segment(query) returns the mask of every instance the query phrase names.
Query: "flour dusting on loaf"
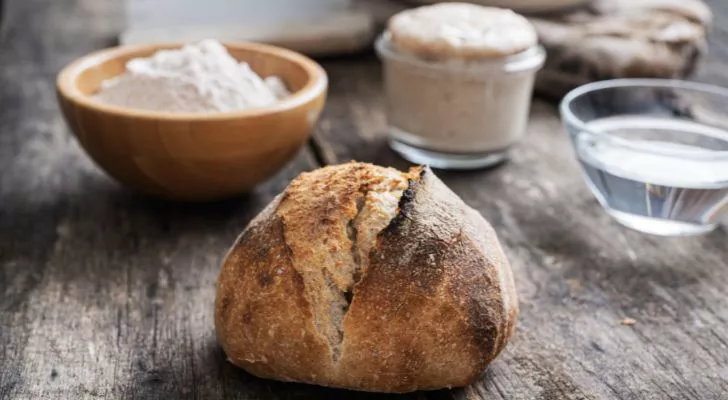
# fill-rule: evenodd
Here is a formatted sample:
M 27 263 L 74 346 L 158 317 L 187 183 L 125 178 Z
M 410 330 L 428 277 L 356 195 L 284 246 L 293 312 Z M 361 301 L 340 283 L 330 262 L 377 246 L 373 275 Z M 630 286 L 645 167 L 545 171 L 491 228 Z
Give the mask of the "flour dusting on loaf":
M 407 186 L 406 175 L 396 170 L 354 163 L 337 168 L 326 168 L 301 175 L 291 183 L 285 193 L 277 212 L 286 226 L 285 239 L 294 256 L 293 264 L 302 276 L 306 289 L 306 295 L 313 309 L 314 325 L 329 343 L 333 361 L 338 359 L 343 338 L 343 320 L 348 308 L 354 286 L 366 270 L 366 254 L 373 245 L 377 233 L 383 229 L 396 214 L 398 201 Z
M 226 257 L 218 281 L 215 321 L 218 337 L 231 362 L 256 375 L 274 379 L 377 392 L 403 392 L 465 385 L 477 378 L 493 358 L 503 349 L 514 328 L 517 306 L 511 271 L 492 230 L 477 212 L 469 208 L 427 168 L 414 168 L 408 173 L 364 163 L 352 163 L 324 168 L 300 175 L 245 230 Z

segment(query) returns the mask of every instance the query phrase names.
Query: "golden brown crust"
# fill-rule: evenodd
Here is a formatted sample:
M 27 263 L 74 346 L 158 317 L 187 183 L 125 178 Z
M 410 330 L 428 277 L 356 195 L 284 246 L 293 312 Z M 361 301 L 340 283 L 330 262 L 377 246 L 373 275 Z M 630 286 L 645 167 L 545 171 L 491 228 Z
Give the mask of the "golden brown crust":
M 490 225 L 475 211 L 468 207 L 426 168 L 395 177 L 390 170 L 361 163 L 325 168 L 300 177 L 244 231 L 226 259 L 219 280 L 216 314 L 217 335 L 231 361 L 258 376 L 370 391 L 403 392 L 465 385 L 475 380 L 504 347 L 513 330 L 518 308 L 510 269 Z M 394 193 L 400 193 L 404 177 L 410 178 L 409 186 L 400 199 L 396 217 L 378 235 L 365 260 L 354 258 L 351 245 L 358 241 L 345 229 L 363 209 L 357 201 L 375 181 L 388 180 Z M 327 253 L 320 245 L 325 241 L 339 250 Z M 328 278 L 322 278 L 323 270 L 330 270 Z M 341 306 L 340 314 L 329 308 Z
M 292 267 L 290 250 L 283 239 L 284 226 L 282 220 L 274 214 L 279 202 L 278 198 L 252 222 L 238 239 L 228 254 L 218 279 L 215 319 L 218 338 L 231 362 L 258 376 L 289 381 L 301 380 L 301 370 L 313 376 L 324 373 L 329 358 L 327 345 L 315 333 L 312 321 L 310 306 L 304 295 L 303 277 Z

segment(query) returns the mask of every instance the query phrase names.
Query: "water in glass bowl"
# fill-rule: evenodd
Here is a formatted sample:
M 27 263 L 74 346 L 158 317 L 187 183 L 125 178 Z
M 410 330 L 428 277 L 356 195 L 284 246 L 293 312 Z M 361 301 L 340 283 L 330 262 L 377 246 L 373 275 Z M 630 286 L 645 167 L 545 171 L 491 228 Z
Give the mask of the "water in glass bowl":
M 575 144 L 579 160 L 584 170 L 588 184 L 604 208 L 622 224 L 637 230 L 658 235 L 690 235 L 704 233 L 715 229 L 723 212 L 728 212 L 728 143 L 728 131 L 686 120 L 645 116 L 620 116 L 593 120 L 587 124 L 588 130 L 605 134 L 597 135 L 586 133 L 576 135 Z

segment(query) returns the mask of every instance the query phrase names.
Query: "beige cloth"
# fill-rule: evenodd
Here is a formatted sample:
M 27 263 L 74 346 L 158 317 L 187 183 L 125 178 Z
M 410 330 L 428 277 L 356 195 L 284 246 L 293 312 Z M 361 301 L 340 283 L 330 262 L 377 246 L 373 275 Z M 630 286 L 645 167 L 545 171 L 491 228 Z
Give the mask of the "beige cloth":
M 681 78 L 690 74 L 707 47 L 706 34 L 712 18 L 711 10 L 700 0 L 595 0 L 588 5 L 560 15 L 536 16 L 530 18 L 536 27 L 541 41 L 548 51 L 548 60 L 537 81 L 537 91 L 552 96 L 560 96 L 572 88 L 591 81 L 620 77 L 648 77 Z

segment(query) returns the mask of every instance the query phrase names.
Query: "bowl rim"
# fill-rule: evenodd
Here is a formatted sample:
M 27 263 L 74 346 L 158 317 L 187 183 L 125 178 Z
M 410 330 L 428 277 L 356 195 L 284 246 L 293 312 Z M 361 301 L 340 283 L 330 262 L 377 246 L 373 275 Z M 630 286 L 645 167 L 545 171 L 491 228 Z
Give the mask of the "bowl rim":
M 574 100 L 586 94 L 613 88 L 669 88 L 693 91 L 723 97 L 728 101 L 728 89 L 720 86 L 699 82 L 676 79 L 646 78 L 620 78 L 587 83 L 569 91 L 563 98 L 558 107 L 564 124 L 574 126 L 579 131 L 611 141 L 621 146 L 645 153 L 664 155 L 671 155 L 695 159 L 710 160 L 728 158 L 728 150 L 708 150 L 698 153 L 677 150 L 657 149 L 649 149 L 637 145 L 631 140 L 618 137 L 591 129 L 584 121 L 573 113 L 570 107 Z M 727 132 L 728 129 L 717 128 Z
M 129 118 L 175 121 L 202 121 L 227 120 L 266 115 L 296 109 L 313 100 L 326 91 L 328 84 L 328 77 L 323 67 L 310 58 L 294 51 L 271 45 L 246 41 L 234 42 L 220 42 L 228 49 L 241 49 L 264 53 L 284 59 L 303 67 L 309 78 L 303 87 L 289 96 L 269 106 L 222 112 L 183 112 L 157 111 L 124 107 L 93 100 L 92 96 L 81 92 L 75 83 L 80 74 L 94 66 L 112 59 L 135 53 L 149 53 L 150 55 L 159 50 L 180 48 L 186 44 L 182 42 L 171 42 L 135 45 L 121 45 L 96 51 L 83 56 L 71 62 L 58 73 L 56 80 L 56 88 L 61 96 L 81 106 L 109 114 Z

